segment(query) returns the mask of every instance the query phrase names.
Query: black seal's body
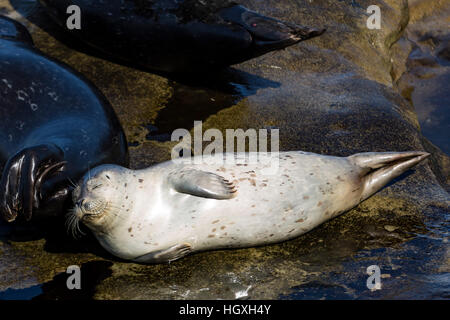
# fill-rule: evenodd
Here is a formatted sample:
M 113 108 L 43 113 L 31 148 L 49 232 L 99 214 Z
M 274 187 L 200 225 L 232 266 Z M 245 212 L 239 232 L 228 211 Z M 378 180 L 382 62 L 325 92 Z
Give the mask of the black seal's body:
M 75 181 L 92 167 L 107 163 L 127 164 L 128 158 L 126 139 L 120 124 L 112 108 L 101 93 L 85 79 L 65 65 L 50 59 L 34 48 L 30 35 L 22 25 L 8 18 L 0 16 L 0 168 L 1 172 L 0 191 L 0 214 L 6 221 L 14 221 L 18 216 L 29 220 L 32 215 L 40 216 L 64 214 L 70 199 L 71 181 Z
M 113 57 L 150 69 L 166 72 L 191 72 L 225 67 L 251 59 L 272 51 L 282 49 L 321 34 L 325 31 L 287 23 L 258 14 L 228 0 L 56 0 L 40 0 L 54 20 L 64 28 L 91 46 Z M 77 5 L 81 10 L 81 29 L 69 30 L 66 25 L 69 15 L 66 9 L 71 5 Z

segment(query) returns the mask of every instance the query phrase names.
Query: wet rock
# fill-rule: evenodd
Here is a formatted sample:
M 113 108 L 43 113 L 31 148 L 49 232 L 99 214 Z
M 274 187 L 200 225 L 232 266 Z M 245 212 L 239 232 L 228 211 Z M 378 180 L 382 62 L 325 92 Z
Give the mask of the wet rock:
M 152 74 L 110 61 L 70 38 L 47 18 L 35 1 L 0 0 L 0 10 L 24 23 L 31 31 L 37 46 L 49 55 L 66 62 L 92 80 L 105 94 L 119 115 L 131 144 L 132 168 L 140 168 L 169 159 L 174 142 L 167 141 L 167 135 L 180 126 L 193 131 L 193 120 L 204 120 L 203 129 L 216 128 L 222 131 L 229 128 L 279 128 L 281 150 L 301 150 L 343 156 L 366 151 L 428 150 L 434 154 L 431 160 L 401 177 L 358 207 L 295 240 L 268 247 L 200 253 L 168 265 L 145 266 L 122 262 L 108 255 L 90 238 L 71 242 L 60 233 L 49 232 L 40 240 L 20 242 L 11 240 L 11 233 L 3 234 L 0 244 L 0 299 L 18 293 L 5 290 L 39 287 L 25 293 L 24 297 L 39 296 L 54 299 L 55 295 L 45 294 L 44 289 L 64 295 L 53 286 L 60 286 L 59 277 L 69 265 L 82 265 L 94 260 L 113 263 L 105 270 L 106 277 L 96 277 L 95 290 L 88 293 L 98 299 L 190 299 L 283 298 L 292 299 L 315 298 L 445 298 L 448 273 L 448 243 L 449 196 L 447 192 L 449 166 L 448 157 L 422 135 L 420 128 L 423 123 L 415 108 L 417 86 L 433 72 L 433 81 L 442 82 L 446 76 L 435 70 L 435 64 L 446 67 L 446 41 L 432 42 L 443 37 L 421 37 L 433 27 L 422 25 L 423 35 L 411 42 L 408 22 L 439 17 L 440 7 L 425 1 L 385 1 L 381 8 L 383 16 L 381 30 L 366 29 L 368 0 L 261 1 L 249 0 L 241 3 L 264 14 L 296 23 L 328 28 L 322 36 L 282 51 L 247 62 L 215 75 L 182 79 Z M 370 291 L 366 286 L 367 268 L 377 264 L 386 276 L 382 278 L 382 290 Z M 403 84 L 410 73 L 418 79 L 413 90 Z M 16 268 L 18 273 L 9 273 L 10 268 Z
M 397 53 L 399 67 L 403 64 L 406 68 L 394 68 L 396 74 L 395 83 L 402 95 L 413 105 L 422 129 L 423 135 L 440 148 L 448 155 L 450 151 L 448 134 L 450 125 L 448 85 L 450 78 L 450 67 L 448 57 L 450 45 L 450 36 L 447 18 L 450 13 L 450 7 L 444 2 L 427 3 L 423 1 L 410 1 L 410 21 L 400 41 L 393 47 L 393 51 Z

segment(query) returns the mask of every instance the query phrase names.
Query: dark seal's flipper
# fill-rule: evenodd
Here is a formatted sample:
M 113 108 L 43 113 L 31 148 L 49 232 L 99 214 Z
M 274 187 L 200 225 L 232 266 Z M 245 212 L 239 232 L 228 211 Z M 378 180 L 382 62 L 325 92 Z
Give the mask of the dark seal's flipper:
M 30 35 L 24 26 L 8 18 L 0 16 L 0 120 L 0 173 L 0 217 L 9 222 L 16 220 L 29 220 L 33 217 L 43 217 L 63 215 L 70 205 L 71 181 L 77 181 L 87 170 L 99 164 L 112 163 L 128 165 L 128 153 L 125 135 L 113 110 L 101 93 L 85 78 L 65 65 L 45 56 L 33 46 Z
M 15 220 L 21 211 L 25 220 L 31 220 L 33 210 L 39 209 L 40 201 L 42 200 L 41 187 L 43 180 L 56 173 L 63 171 L 66 162 L 63 159 L 63 153 L 56 145 L 43 145 L 25 149 L 21 151 L 9 160 L 4 169 L 0 182 L 0 212 L 6 221 L 11 222 Z
M 325 30 L 303 27 L 266 17 L 228 0 L 110 0 L 106 1 L 96 0 L 40 0 L 52 18 L 67 31 L 78 37 L 84 42 L 110 56 L 144 68 L 166 72 L 187 72 L 208 71 L 233 65 L 262 55 L 271 51 L 282 49 L 302 41 L 322 34 Z M 68 16 L 66 12 L 69 5 L 78 5 L 81 10 L 81 29 L 68 30 L 66 23 Z
M 222 177 L 213 173 L 193 169 L 191 170 L 183 170 L 174 172 L 169 174 L 168 179 L 169 186 L 178 192 L 188 194 L 199 197 L 208 198 L 219 200 L 225 200 L 233 198 L 236 192 L 234 185 Z
M 250 33 L 252 37 L 252 44 L 251 49 L 248 53 L 248 59 L 257 57 L 272 51 L 283 49 L 305 40 L 322 35 L 327 30 L 306 27 L 285 22 L 258 14 L 240 5 L 236 5 L 228 8 L 222 9 L 218 14 L 226 21 L 242 27 Z

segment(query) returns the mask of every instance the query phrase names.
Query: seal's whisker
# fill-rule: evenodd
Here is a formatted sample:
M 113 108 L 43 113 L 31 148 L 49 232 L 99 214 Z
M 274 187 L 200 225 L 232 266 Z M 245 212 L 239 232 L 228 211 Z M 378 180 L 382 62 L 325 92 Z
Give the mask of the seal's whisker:
M 74 183 L 72 179 L 69 177 L 68 176 L 68 181 L 69 181 L 72 187 L 76 189 L 78 186 L 78 184 Z
M 120 212 L 124 210 L 124 209 L 118 206 L 111 204 L 113 203 L 108 203 L 106 206 L 106 208 L 104 210 L 108 212 L 109 215 L 112 215 L 122 220 L 125 220 L 125 218 L 124 218 L 117 213 L 114 211 L 116 211 Z M 111 209 L 113 210 L 108 210 Z
M 120 219 L 125 220 L 125 219 L 118 214 L 113 211 L 116 210 L 120 212 L 121 211 L 123 211 L 123 208 L 122 208 L 115 206 L 109 204 L 108 207 L 109 208 L 114 209 L 112 210 L 108 210 L 108 214 L 110 214 Z
M 81 229 L 79 224 L 80 220 L 77 216 L 76 213 L 77 208 L 72 208 L 66 216 L 66 220 L 65 225 L 67 229 L 68 234 L 71 234 L 74 239 L 78 239 L 80 236 L 84 236 L 85 234 Z
M 92 179 L 91 178 L 90 165 L 88 161 L 88 180 Z

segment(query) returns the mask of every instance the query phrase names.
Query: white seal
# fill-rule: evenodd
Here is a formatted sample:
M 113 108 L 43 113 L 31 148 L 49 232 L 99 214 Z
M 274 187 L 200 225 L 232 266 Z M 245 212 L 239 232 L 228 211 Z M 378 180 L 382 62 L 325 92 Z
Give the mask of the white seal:
M 90 228 L 103 247 L 111 253 L 121 258 L 142 263 L 158 263 L 174 261 L 190 253 L 212 249 L 249 247 L 277 243 L 297 237 L 352 208 L 375 193 L 390 181 L 426 158 L 429 154 L 421 152 L 381 153 L 363 153 L 344 158 L 301 152 L 283 152 L 278 155 L 279 166 L 278 175 L 266 175 L 262 173 L 270 164 L 269 155 L 261 155 L 258 162 L 235 164 L 187 164 L 179 160 L 165 162 L 143 170 L 132 170 L 114 165 L 106 165 L 95 168 L 83 178 L 74 193 L 75 208 L 69 215 L 68 221 L 70 229 L 77 230 L 79 220 Z M 233 154 L 223 154 L 224 158 L 236 156 Z

